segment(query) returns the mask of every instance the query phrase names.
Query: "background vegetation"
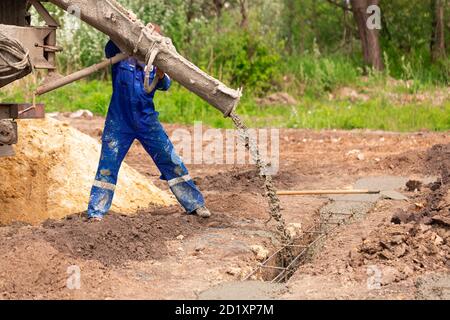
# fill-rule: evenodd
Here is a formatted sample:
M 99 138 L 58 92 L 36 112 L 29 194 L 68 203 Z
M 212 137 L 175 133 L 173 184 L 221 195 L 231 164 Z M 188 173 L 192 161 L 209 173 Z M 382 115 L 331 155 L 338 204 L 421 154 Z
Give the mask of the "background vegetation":
M 166 34 L 171 37 L 180 52 L 203 69 L 233 87 L 244 87 L 245 96 L 238 110 L 258 126 L 276 126 L 314 128 L 365 128 L 406 131 L 423 129 L 450 130 L 449 84 L 450 80 L 450 6 L 447 0 L 379 0 L 382 11 L 382 29 L 379 36 L 384 67 L 381 71 L 370 68 L 364 59 L 358 28 L 347 0 L 216 0 L 118 0 L 145 21 L 160 24 Z M 106 36 L 84 24 L 79 25 L 74 19 L 51 5 L 46 5 L 62 22 L 59 40 L 65 51 L 57 57 L 60 73 L 68 73 L 102 60 Z M 64 111 L 90 109 L 99 114 L 105 114 L 111 92 L 108 72 L 105 71 L 88 80 L 47 95 L 41 99 L 51 111 Z M 175 85 L 169 93 L 158 95 L 157 103 L 163 121 L 190 123 L 195 120 L 202 120 L 214 126 L 222 127 L 230 125 L 218 112 L 187 91 Z M 436 29 L 436 4 L 444 7 L 445 52 L 437 57 L 433 55 Z M 264 108 L 259 99 L 276 92 L 287 92 L 298 101 L 287 107 L 279 104 Z M 0 99 L 28 99 L 23 90 L 16 90 L 14 86 L 0 93 Z M 351 94 L 339 94 L 340 89 L 352 87 Z M 34 15 L 34 23 L 39 25 L 39 21 Z M 29 81 L 24 84 L 32 87 L 33 83 Z

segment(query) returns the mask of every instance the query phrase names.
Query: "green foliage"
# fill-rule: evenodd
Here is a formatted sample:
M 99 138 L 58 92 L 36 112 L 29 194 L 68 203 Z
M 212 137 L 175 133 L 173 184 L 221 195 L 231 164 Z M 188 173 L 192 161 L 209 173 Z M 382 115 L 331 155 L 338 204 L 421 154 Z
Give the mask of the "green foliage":
M 417 103 L 409 103 L 399 106 L 397 102 L 389 98 L 391 92 L 387 87 L 377 87 L 372 99 L 365 102 L 361 101 L 352 102 L 347 99 L 330 100 L 326 97 L 312 97 L 306 96 L 300 99 L 298 105 L 292 106 L 281 106 L 261 107 L 250 95 L 245 95 L 237 111 L 244 119 L 254 127 L 278 127 L 324 129 L 360 129 L 364 128 L 394 131 L 415 131 L 424 129 L 440 131 L 450 130 L 450 101 L 446 101 L 442 106 L 434 106 L 428 101 Z M 190 92 L 176 84 L 167 92 L 158 92 L 155 101 L 156 108 L 160 113 L 160 120 L 167 123 L 177 123 L 192 124 L 197 121 L 202 121 L 207 125 L 219 128 L 231 128 L 232 124 L 229 119 L 225 119 L 221 113 Z M 82 81 L 70 85 L 62 90 L 58 90 L 38 98 L 38 102 L 46 103 L 48 112 L 58 111 L 62 112 L 83 109 L 88 109 L 99 115 L 105 116 L 111 95 L 111 83 L 99 81 Z M 24 96 L 24 89 L 18 85 L 14 90 L 0 91 L 0 101 L 29 101 L 29 97 Z
M 301 56 L 294 56 L 287 58 L 283 70 L 283 74 L 293 74 L 295 79 L 304 85 L 307 95 L 321 96 L 341 86 L 349 84 L 354 84 L 362 73 L 361 68 L 351 60 L 341 55 L 337 55 L 324 58 L 308 54 Z
M 240 26 L 243 19 L 240 1 L 174 0 L 149 1 L 145 0 L 118 0 L 127 8 L 136 13 L 142 21 L 156 23 L 162 26 L 164 32 L 171 37 L 180 52 L 210 74 L 235 87 L 243 87 L 257 95 L 282 88 L 291 92 L 301 92 L 303 87 L 307 86 L 307 93 L 321 94 L 351 81 L 361 74 L 362 58 L 358 32 L 351 13 L 325 0 L 245 0 L 247 22 L 246 26 Z M 428 84 L 449 85 L 450 65 L 449 59 L 431 62 L 430 45 L 433 29 L 431 0 L 401 0 L 395 1 L 381 0 L 380 5 L 382 10 L 383 26 L 381 34 L 381 42 L 387 68 L 386 76 L 407 80 L 415 80 L 419 85 Z M 103 56 L 103 48 L 107 40 L 106 36 L 83 23 L 78 26 L 76 20 L 67 13 L 46 2 L 46 6 L 59 20 L 62 27 L 58 32 L 58 38 L 65 51 L 57 56 L 61 73 L 67 73 L 98 62 Z M 287 87 L 283 76 L 292 75 L 296 77 L 295 81 L 291 81 L 292 87 Z M 446 5 L 445 19 L 450 16 L 450 6 Z M 447 26 L 446 31 L 447 43 L 450 43 L 450 32 Z M 106 73 L 98 73 L 97 78 L 103 79 Z M 341 5 L 345 2 L 338 0 Z
M 37 98 L 37 102 L 46 104 L 46 112 L 70 112 L 82 109 L 87 109 L 99 115 L 105 116 L 107 112 L 112 92 L 112 87 L 109 82 L 95 80 L 91 81 L 81 81 L 70 84 L 63 88 L 51 92 Z M 34 85 L 20 83 L 15 87 L 0 91 L 0 101 L 5 102 L 11 101 L 22 102 L 31 102 L 31 96 L 27 94 L 33 90 Z
M 152 22 L 161 25 L 165 34 L 171 37 L 179 52 L 210 74 L 234 87 L 244 87 L 245 94 L 238 110 L 255 125 L 264 126 L 270 125 L 313 128 L 365 128 L 406 131 L 422 129 L 450 130 L 450 107 L 448 101 L 438 108 L 428 102 L 407 104 L 399 107 L 398 102 L 386 98 L 384 93 L 413 94 L 449 87 L 450 81 L 450 31 L 446 26 L 445 32 L 448 54 L 446 59 L 432 62 L 430 48 L 433 30 L 432 25 L 431 0 L 381 0 L 383 27 L 381 34 L 381 46 L 386 67 L 385 71 L 364 73 L 360 41 L 352 14 L 324 0 L 246 0 L 245 25 L 239 1 L 181 0 L 118 0 L 126 7 L 132 10 L 145 22 Z M 107 37 L 85 24 L 76 27 L 75 22 L 68 14 L 48 3 L 44 5 L 58 18 L 62 26 L 58 33 L 59 42 L 66 50 L 57 56 L 60 73 L 67 73 L 95 63 L 102 59 Z M 218 128 L 232 125 L 220 113 L 192 94 L 176 85 L 167 94 L 159 93 L 155 99 L 163 121 L 187 123 L 200 120 Z M 106 113 L 111 93 L 110 83 L 97 80 L 77 83 L 43 96 L 40 100 L 48 105 L 48 111 L 71 111 L 79 109 L 89 109 L 102 116 Z M 298 99 L 299 106 L 260 108 L 253 97 L 269 94 L 277 91 L 286 91 Z M 329 99 L 338 88 L 347 86 L 368 92 L 377 92 L 368 102 L 357 102 Z M 23 90 L 3 90 L 0 94 L 1 101 L 30 101 L 31 88 Z M 96 75 L 94 79 L 107 79 L 107 71 Z M 445 7 L 446 25 L 450 16 L 448 1 Z M 391 88 L 388 83 L 396 81 L 405 84 Z M 33 23 L 43 24 L 38 20 Z
M 252 90 L 256 93 L 264 92 L 272 86 L 276 75 L 279 70 L 280 55 L 259 37 L 252 35 L 246 31 L 229 32 L 226 37 L 220 37 L 214 45 L 214 69 L 219 70 L 222 74 L 222 78 L 234 86 L 243 86 Z
M 288 47 L 293 54 L 302 54 L 312 50 L 315 44 L 324 52 L 335 51 L 341 44 L 342 37 L 341 32 L 341 28 L 344 24 L 345 19 L 343 10 L 333 5 L 324 0 L 283 0 L 283 18 L 280 22 L 280 34 L 287 42 Z

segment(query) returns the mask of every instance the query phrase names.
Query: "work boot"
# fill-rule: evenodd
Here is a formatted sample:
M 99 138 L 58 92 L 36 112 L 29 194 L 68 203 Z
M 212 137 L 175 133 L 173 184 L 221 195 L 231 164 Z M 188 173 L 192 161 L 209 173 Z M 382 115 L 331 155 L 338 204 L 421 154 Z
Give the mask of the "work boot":
M 199 208 L 194 211 L 194 214 L 200 216 L 198 217 L 207 218 L 211 217 L 211 213 L 205 206 Z
M 102 222 L 103 220 L 103 216 L 93 216 L 88 218 L 88 222 L 93 223 Z

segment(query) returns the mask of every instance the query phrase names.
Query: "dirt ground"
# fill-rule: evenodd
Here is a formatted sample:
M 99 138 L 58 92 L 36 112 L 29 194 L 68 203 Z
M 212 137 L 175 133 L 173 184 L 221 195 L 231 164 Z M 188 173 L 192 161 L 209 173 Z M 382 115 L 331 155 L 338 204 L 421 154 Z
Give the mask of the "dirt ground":
M 90 299 L 195 299 L 212 290 L 223 291 L 223 286 L 241 280 L 279 246 L 271 223 L 267 223 L 267 204 L 259 186 L 262 182 L 251 165 L 188 165 L 191 174 L 203 192 L 214 216 L 207 220 L 185 215 L 180 207 L 150 208 L 130 217 L 115 213 L 110 214 L 102 224 L 87 224 L 82 213 L 59 221 L 48 221 L 39 226 L 18 224 L 0 227 L 0 299 Z M 283 129 L 280 134 L 280 170 L 274 181 L 280 189 L 333 189 L 351 187 L 359 178 L 373 176 L 400 176 L 419 181 L 432 180 L 436 183 L 412 183 L 399 191 L 408 197 L 409 201 L 379 200 L 367 215 L 331 234 L 314 257 L 299 268 L 290 280 L 271 294 L 265 293 L 267 298 L 288 299 L 449 299 L 450 177 L 450 133 L 419 132 L 407 134 L 367 131 L 319 131 Z M 282 197 L 283 214 L 288 223 L 300 223 L 305 228 L 314 222 L 320 209 L 331 201 L 325 197 Z M 125 161 L 131 166 L 148 177 L 161 189 L 167 190 L 166 184 L 159 180 L 159 173 L 141 146 L 136 142 Z M 99 140 L 104 119 L 97 117 L 90 119 L 73 119 L 60 115 L 60 119 Z M 81 288 L 71 289 L 67 285 L 71 280 L 73 265 L 80 270 Z M 189 126 L 165 125 L 169 135 L 176 129 L 193 130 Z

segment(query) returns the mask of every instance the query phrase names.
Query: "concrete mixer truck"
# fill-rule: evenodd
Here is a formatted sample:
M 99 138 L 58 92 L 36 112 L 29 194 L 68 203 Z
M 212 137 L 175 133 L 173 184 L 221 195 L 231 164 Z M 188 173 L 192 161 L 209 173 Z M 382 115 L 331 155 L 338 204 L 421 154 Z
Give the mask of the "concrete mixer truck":
M 226 117 L 230 116 L 240 100 L 241 92 L 230 88 L 218 80 L 205 73 L 178 53 L 170 38 L 163 36 L 156 32 L 152 24 L 145 24 L 132 13 L 114 0 L 51 0 L 47 1 L 29 0 L 0 0 L 0 88 L 29 75 L 33 70 L 40 69 L 48 70 L 49 77 L 45 84 L 37 88 L 35 95 L 41 95 L 84 77 L 130 56 L 144 62 L 148 74 L 154 65 L 163 70 L 174 80 L 206 101 L 221 112 Z M 63 49 L 57 46 L 57 34 L 58 22 L 49 12 L 42 2 L 48 2 L 76 16 L 86 23 L 109 36 L 123 53 L 98 64 L 64 77 L 52 77 L 56 72 L 56 54 Z M 0 156 L 9 156 L 13 154 L 12 145 L 18 142 L 17 126 L 14 119 L 44 118 L 44 108 L 43 104 L 8 102 L 0 101 Z M 43 26 L 32 26 L 29 10 L 33 6 L 46 24 Z

